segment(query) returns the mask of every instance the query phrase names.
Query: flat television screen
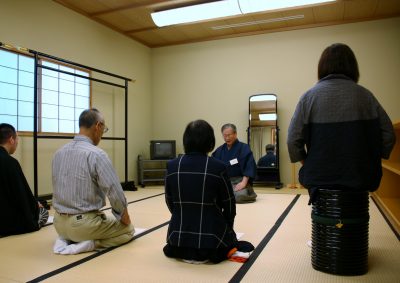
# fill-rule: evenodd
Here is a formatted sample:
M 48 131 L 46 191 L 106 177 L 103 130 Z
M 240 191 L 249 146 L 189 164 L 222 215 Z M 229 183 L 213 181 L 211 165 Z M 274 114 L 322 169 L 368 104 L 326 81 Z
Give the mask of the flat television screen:
M 175 140 L 151 140 L 150 143 L 150 157 L 152 160 L 163 159 L 172 159 L 176 157 L 176 144 Z

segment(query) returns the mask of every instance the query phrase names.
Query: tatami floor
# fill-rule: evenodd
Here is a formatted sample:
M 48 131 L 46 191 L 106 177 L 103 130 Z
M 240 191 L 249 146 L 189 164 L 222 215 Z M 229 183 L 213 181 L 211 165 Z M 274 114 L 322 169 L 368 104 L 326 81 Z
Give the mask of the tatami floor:
M 237 216 L 235 222 L 235 230 L 239 233 L 244 233 L 241 239 L 251 242 L 257 247 L 246 264 L 227 261 L 217 264 L 192 265 L 173 259 L 166 258 L 162 253 L 170 214 L 165 204 L 162 187 L 146 187 L 134 192 L 126 192 L 130 214 L 136 228 L 145 229 L 143 233 L 136 235 L 132 242 L 116 248 L 76 255 L 57 255 L 52 253 L 52 247 L 57 235 L 52 224 L 35 233 L 0 238 L 0 283 L 7 282 L 178 282 L 336 282 L 400 282 L 400 242 L 371 199 L 370 204 L 369 261 L 369 272 L 362 276 L 340 276 L 323 273 L 313 269 L 311 265 L 311 250 L 306 244 L 311 234 L 310 206 L 307 206 L 308 196 L 303 189 L 283 189 L 257 188 L 258 198 L 256 203 L 237 205 Z

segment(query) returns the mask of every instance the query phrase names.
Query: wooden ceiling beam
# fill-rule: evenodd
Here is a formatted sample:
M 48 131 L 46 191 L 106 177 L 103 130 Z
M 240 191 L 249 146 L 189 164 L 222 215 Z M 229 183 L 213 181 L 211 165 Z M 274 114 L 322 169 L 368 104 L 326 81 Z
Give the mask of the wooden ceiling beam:
M 89 14 L 90 17 L 98 17 L 103 15 L 121 11 L 125 10 L 142 8 L 146 8 L 150 9 L 153 8 L 159 9 L 162 7 L 165 9 L 169 9 L 184 6 L 192 5 L 211 1 L 187 0 L 150 0 L 140 3 L 128 4 L 126 5 L 110 9 L 108 9 Z M 164 7 L 166 6 L 166 3 L 168 7 Z
M 129 4 L 122 6 L 114 8 L 104 10 L 89 14 L 90 17 L 96 17 L 112 13 L 130 9 L 147 8 L 149 8 L 156 4 L 165 3 L 170 2 L 167 0 L 152 0 L 148 1 L 140 3 Z
M 136 29 L 129 30 L 123 31 L 125 34 L 133 34 L 143 32 L 155 30 L 157 30 L 161 29 L 155 26 L 152 27 L 148 27 Z

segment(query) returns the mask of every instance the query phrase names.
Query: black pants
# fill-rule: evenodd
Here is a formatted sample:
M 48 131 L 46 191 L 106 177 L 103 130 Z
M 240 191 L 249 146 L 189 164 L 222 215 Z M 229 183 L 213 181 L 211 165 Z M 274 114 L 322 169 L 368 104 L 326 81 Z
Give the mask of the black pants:
M 168 257 L 173 258 L 177 258 L 181 259 L 201 261 L 208 260 L 214 263 L 218 263 L 228 258 L 227 257 L 228 252 L 234 247 L 227 247 L 216 249 L 200 249 L 184 247 L 178 247 L 167 244 L 163 249 L 164 254 Z

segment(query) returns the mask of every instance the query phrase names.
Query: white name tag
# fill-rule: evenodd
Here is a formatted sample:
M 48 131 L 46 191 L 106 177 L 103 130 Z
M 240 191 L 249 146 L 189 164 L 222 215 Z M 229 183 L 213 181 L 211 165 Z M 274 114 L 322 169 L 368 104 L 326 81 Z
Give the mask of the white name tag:
M 234 165 L 239 163 L 238 162 L 237 158 L 230 160 L 230 165 Z

